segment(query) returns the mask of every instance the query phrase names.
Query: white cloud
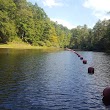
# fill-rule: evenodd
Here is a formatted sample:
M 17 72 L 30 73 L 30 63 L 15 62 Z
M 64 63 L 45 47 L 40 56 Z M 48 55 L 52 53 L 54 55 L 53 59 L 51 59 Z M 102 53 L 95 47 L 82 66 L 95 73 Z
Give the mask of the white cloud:
M 101 12 L 95 12 L 94 10 L 93 14 L 98 18 L 102 20 L 106 19 L 110 19 L 110 15 L 108 14 L 106 13 L 108 12 L 103 12 L 99 11 Z
M 110 0 L 85 0 L 84 4 L 82 5 L 85 7 L 93 10 L 93 15 L 102 20 L 105 19 L 110 19 L 110 15 L 106 15 L 108 14 L 106 13 L 110 11 Z
M 67 21 L 62 19 L 54 18 L 50 18 L 51 20 L 58 23 L 59 24 L 63 24 L 61 25 L 68 27 L 66 28 L 71 29 L 75 27 L 74 25 Z
M 51 7 L 56 6 L 63 6 L 63 3 L 62 3 L 57 0 L 43 0 L 44 7 L 45 6 Z

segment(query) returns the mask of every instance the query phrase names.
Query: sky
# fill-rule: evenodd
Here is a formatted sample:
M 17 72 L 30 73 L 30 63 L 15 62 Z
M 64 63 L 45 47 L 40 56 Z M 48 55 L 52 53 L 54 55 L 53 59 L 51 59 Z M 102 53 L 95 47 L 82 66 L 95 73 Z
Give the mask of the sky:
M 56 22 L 56 20 L 58 24 L 62 24 L 64 26 L 68 27 L 69 29 L 76 28 L 74 27 L 81 25 L 79 26 L 83 26 L 85 23 L 89 28 L 93 28 L 93 27 L 99 19 L 101 20 L 108 19 L 106 20 L 110 19 L 110 13 L 107 12 L 110 12 L 110 0 L 27 0 L 27 1 L 32 3 L 33 4 L 37 3 L 38 5 L 39 6 L 44 9 L 44 10 L 48 16 L 51 20 Z

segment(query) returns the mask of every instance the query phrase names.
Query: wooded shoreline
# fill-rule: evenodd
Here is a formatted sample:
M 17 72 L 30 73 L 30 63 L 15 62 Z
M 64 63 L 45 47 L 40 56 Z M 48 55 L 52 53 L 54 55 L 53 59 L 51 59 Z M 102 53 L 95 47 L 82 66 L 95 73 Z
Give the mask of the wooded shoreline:
M 33 46 L 29 44 L 25 44 L 15 43 L 11 43 L 3 44 L 4 43 L 0 44 L 0 49 L 3 49 L 1 48 L 6 49 L 59 49 L 57 50 L 65 49 L 66 51 L 66 48 L 57 47 L 53 47 L 41 46 Z M 72 50 L 79 51 L 87 51 L 100 52 L 104 52 L 108 54 L 110 54 L 110 51 L 100 51 L 88 50 L 74 49 Z
M 54 49 L 56 47 L 52 47 L 40 46 L 32 46 L 28 44 L 0 44 L 0 48 L 4 48 L 17 49 Z
M 1 7 L 0 16 L 0 43 L 8 43 L 5 45 L 1 45 L 0 48 L 48 48 L 54 47 L 55 48 L 64 48 L 68 47 L 68 48 L 81 50 L 90 51 L 97 51 L 110 52 L 110 19 L 108 20 L 101 20 L 97 21 L 97 22 L 92 29 L 90 28 L 85 24 L 82 26 L 73 27 L 71 30 L 61 24 L 58 24 L 56 20 L 56 22 L 51 21 L 51 20 L 42 8 L 37 5 L 37 3 L 33 4 L 24 0 L 1 0 L 0 3 L 0 9 Z M 16 43 L 15 45 L 10 44 L 7 42 Z M 28 46 L 24 46 L 24 44 L 28 44 Z M 24 43 L 23 45 L 21 44 Z

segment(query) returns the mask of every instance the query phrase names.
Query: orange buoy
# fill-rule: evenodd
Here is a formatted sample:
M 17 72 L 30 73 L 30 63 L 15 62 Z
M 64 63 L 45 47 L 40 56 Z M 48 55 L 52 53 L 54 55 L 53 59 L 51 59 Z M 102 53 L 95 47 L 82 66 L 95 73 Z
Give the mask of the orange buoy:
M 83 57 L 80 57 L 81 60 L 83 60 Z
M 92 73 L 93 75 L 94 71 L 94 68 L 93 67 L 89 67 L 88 69 L 88 73 Z
M 102 102 L 103 100 L 104 105 L 106 106 L 110 105 L 110 99 L 107 97 L 103 97 Z
M 79 56 L 81 55 L 77 54 L 78 57 L 81 57 Z
M 79 58 L 80 56 L 77 52 L 74 52 Z
M 110 87 L 106 87 L 103 91 L 103 96 L 106 97 L 110 97 Z
M 87 64 L 87 60 L 83 60 L 83 64 Z
M 110 105 L 110 87 L 106 87 L 103 91 L 103 99 L 102 99 L 104 104 L 106 105 Z

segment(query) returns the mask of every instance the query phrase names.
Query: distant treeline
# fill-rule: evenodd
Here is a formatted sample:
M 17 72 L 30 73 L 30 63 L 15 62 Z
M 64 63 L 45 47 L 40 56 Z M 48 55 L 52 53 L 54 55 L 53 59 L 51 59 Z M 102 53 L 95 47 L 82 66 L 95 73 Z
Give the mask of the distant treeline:
M 61 25 L 56 22 L 51 21 L 42 8 L 37 5 L 37 3 L 36 2 L 34 6 L 32 3 L 28 2 L 25 0 L 0 0 L 0 43 L 5 43 L 15 41 L 19 39 L 23 41 L 32 45 L 41 46 L 46 46 L 51 47 L 49 46 L 60 47 L 67 47 L 75 49 L 86 50 L 106 51 L 109 51 L 110 49 L 110 20 L 106 20 L 102 21 L 99 20 L 93 28 L 94 29 L 89 29 L 86 25 L 82 26 L 77 26 L 77 27 L 70 30 L 62 25 Z
M 110 20 L 105 20 L 101 21 L 99 20 L 92 29 L 87 28 L 87 26 L 86 25 L 82 26 L 76 26 L 78 27 L 71 30 L 72 36 L 70 41 L 70 45 L 68 45 L 72 48 L 83 50 L 89 50 L 100 51 L 104 51 L 108 52 L 106 51 L 110 52 Z

